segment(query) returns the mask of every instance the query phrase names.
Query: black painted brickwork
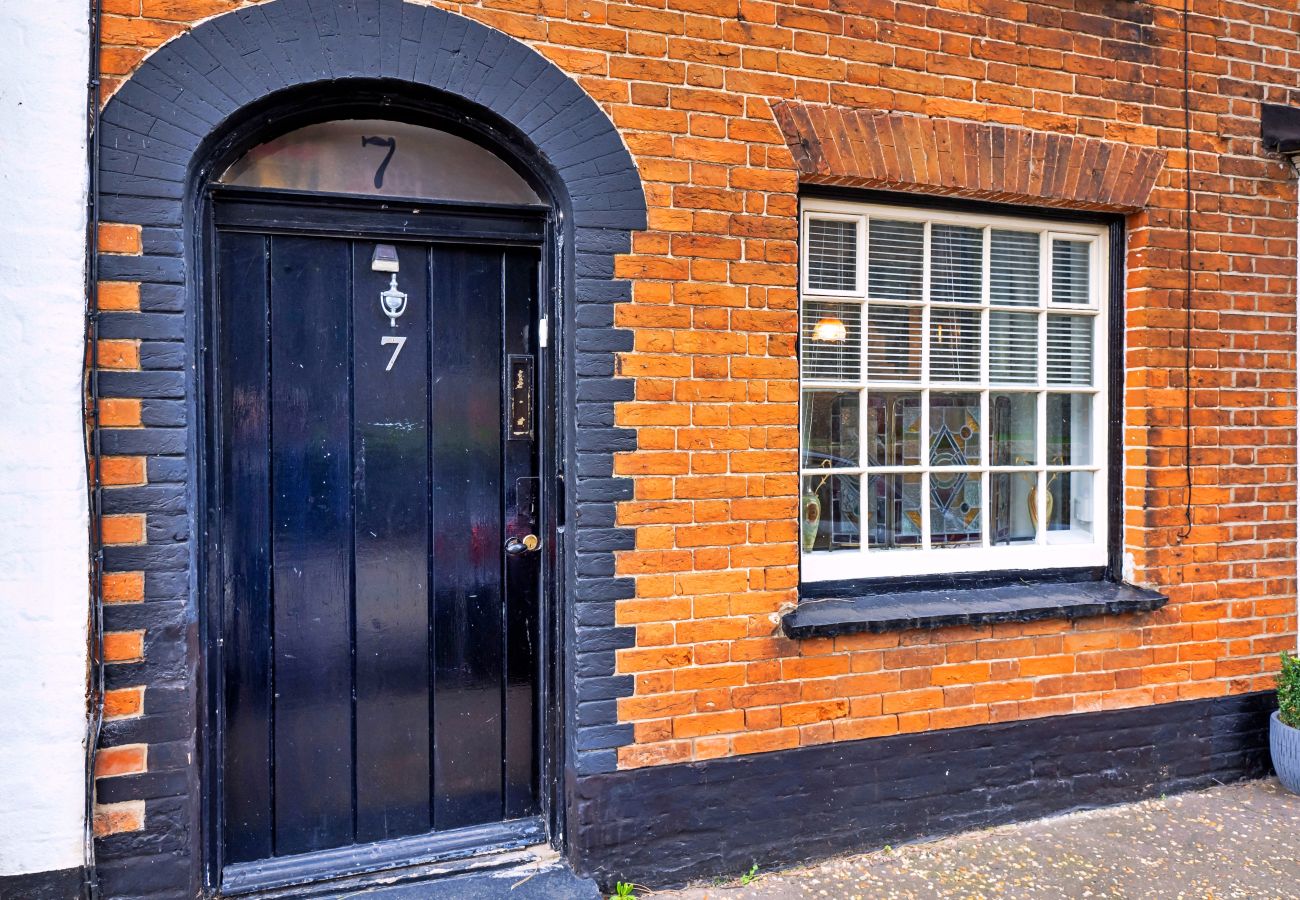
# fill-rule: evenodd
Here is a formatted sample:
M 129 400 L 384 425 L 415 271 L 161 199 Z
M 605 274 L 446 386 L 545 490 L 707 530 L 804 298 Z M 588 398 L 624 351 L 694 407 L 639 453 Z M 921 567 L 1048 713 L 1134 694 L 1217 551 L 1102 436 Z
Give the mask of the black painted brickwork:
M 104 454 L 146 456 L 148 485 L 104 489 L 103 512 L 148 514 L 146 545 L 104 548 L 106 571 L 145 571 L 145 604 L 113 605 L 104 610 L 107 630 L 146 628 L 144 662 L 107 667 L 108 688 L 146 684 L 144 716 L 105 723 L 103 746 L 149 743 L 149 773 L 99 781 L 99 802 L 147 800 L 146 830 L 98 841 L 99 873 L 104 897 L 194 896 L 200 873 L 197 673 L 201 652 L 195 575 L 199 505 L 195 482 L 199 458 L 194 426 L 199 407 L 194 378 L 197 325 L 192 258 L 193 179 L 207 146 L 239 120 L 243 109 L 278 93 L 307 85 L 330 85 L 345 95 L 347 78 L 390 87 L 403 83 L 476 105 L 514 126 L 552 170 L 544 174 L 568 196 L 555 198 L 565 212 L 565 295 L 560 301 L 570 377 L 565 412 L 569 501 L 565 654 L 569 670 L 569 767 L 579 774 L 614 770 L 617 747 L 631 741 L 631 726 L 617 724 L 613 700 L 632 691 L 632 678 L 614 676 L 614 649 L 632 645 L 632 629 L 615 627 L 613 602 L 632 595 L 632 581 L 614 577 L 613 551 L 632 546 L 631 530 L 615 528 L 614 503 L 631 496 L 631 481 L 612 477 L 612 454 L 635 447 L 635 433 L 613 427 L 613 403 L 632 399 L 632 382 L 613 379 L 616 353 L 633 347 L 631 334 L 613 327 L 613 304 L 629 299 L 630 287 L 613 279 L 613 256 L 629 249 L 631 232 L 645 227 L 645 203 L 636 167 L 609 119 L 572 79 L 527 46 L 483 25 L 438 9 L 390 0 L 273 0 L 207 21 L 156 51 L 109 101 L 100 119 L 99 221 L 143 225 L 143 256 L 99 256 L 100 280 L 142 281 L 140 313 L 105 312 L 98 322 L 102 338 L 141 339 L 141 372 L 99 372 L 100 396 L 143 398 L 143 428 L 103 430 Z
M 659 888 L 720 875 L 735 876 L 757 862 L 765 869 L 956 832 L 1263 776 L 1268 773 L 1268 718 L 1276 705 L 1272 691 L 1251 694 L 831 744 L 688 764 L 621 771 L 580 779 L 576 786 L 577 823 L 571 823 L 571 856 L 579 869 L 609 887 L 617 879 Z
M 18 875 L 0 875 L 0 900 L 82 900 L 88 895 L 84 892 L 87 886 L 85 869 L 79 867 L 74 868 Z

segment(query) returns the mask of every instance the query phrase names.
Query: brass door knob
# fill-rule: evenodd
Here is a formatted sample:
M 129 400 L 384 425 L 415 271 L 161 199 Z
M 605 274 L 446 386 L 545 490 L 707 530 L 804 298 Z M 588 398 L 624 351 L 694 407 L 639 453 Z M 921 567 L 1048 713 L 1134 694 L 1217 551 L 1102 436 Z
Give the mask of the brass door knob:
M 534 534 L 529 533 L 521 537 L 513 536 L 507 539 L 504 549 L 507 554 L 513 556 L 517 556 L 534 551 L 540 546 L 540 539 Z

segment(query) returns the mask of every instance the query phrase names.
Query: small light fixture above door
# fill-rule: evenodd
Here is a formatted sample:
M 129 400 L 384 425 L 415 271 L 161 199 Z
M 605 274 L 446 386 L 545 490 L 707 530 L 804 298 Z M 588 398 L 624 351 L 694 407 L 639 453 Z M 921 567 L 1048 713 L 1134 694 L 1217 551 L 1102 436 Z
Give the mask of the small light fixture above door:
M 376 272 L 397 273 L 401 270 L 396 248 L 392 245 L 379 244 L 375 248 L 372 258 L 371 269 Z

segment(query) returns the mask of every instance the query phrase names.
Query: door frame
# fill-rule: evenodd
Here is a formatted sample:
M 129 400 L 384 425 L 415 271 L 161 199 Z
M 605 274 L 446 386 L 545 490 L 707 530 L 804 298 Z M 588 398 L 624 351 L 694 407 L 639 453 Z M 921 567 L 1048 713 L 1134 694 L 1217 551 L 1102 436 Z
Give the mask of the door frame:
M 344 195 L 219 186 L 210 179 L 254 145 L 306 124 L 342 118 L 389 118 L 429 125 L 475 140 L 512 164 L 546 199 L 556 196 L 534 166 L 521 161 L 525 148 L 492 127 L 422 103 L 418 106 L 384 94 L 382 104 L 358 91 L 346 101 L 313 106 L 304 114 L 301 101 L 281 115 L 261 115 L 227 135 L 208 157 L 191 210 L 198 307 L 195 319 L 197 357 L 194 423 L 199 461 L 196 484 L 198 537 L 197 592 L 202 604 L 198 617 L 199 785 L 202 797 L 199 826 L 202 836 L 201 880 L 208 895 L 254 892 L 277 885 L 325 882 L 344 877 L 390 877 L 418 856 L 418 864 L 545 841 L 563 851 L 566 705 L 565 672 L 565 472 L 567 428 L 560 412 L 566 373 L 563 307 L 563 208 L 558 204 L 523 206 L 452 202 L 400 201 Z M 536 744 L 542 829 L 480 829 L 477 837 L 457 832 L 453 838 L 402 839 L 406 864 L 396 866 L 358 848 L 375 848 L 369 844 L 327 852 L 311 870 L 267 872 L 269 881 L 249 878 L 224 888 L 221 825 L 222 658 L 220 645 L 222 603 L 220 577 L 209 577 L 220 560 L 222 515 L 217 490 L 221 475 L 218 391 L 220 384 L 216 245 L 219 203 L 224 209 L 258 210 L 265 222 L 245 230 L 322 235 L 332 228 L 312 223 L 326 213 L 343 222 L 331 232 L 344 238 L 389 237 L 432 242 L 528 246 L 539 250 L 537 314 L 549 323 L 547 347 L 538 347 L 538 470 L 541 475 L 541 524 L 547 536 L 541 567 Z

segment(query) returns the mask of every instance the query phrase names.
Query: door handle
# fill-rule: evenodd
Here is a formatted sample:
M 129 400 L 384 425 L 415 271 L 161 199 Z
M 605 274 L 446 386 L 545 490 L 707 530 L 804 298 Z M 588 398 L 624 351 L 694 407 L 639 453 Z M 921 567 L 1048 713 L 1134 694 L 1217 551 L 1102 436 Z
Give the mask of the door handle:
M 512 536 L 507 539 L 504 549 L 507 554 L 511 556 L 520 556 L 526 553 L 534 551 L 540 546 L 540 539 L 534 534 L 529 533 L 522 536 L 523 537 Z

